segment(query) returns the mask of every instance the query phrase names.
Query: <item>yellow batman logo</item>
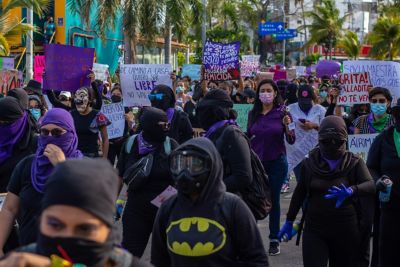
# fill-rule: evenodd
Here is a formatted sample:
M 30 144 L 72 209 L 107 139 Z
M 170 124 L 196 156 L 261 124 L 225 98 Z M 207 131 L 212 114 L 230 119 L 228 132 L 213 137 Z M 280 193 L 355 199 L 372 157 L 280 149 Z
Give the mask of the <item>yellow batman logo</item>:
M 223 248 L 226 242 L 226 230 L 221 224 L 216 221 L 200 217 L 192 217 L 188 218 L 183 218 L 177 221 L 173 221 L 166 230 L 167 238 L 167 244 L 170 251 L 178 255 L 193 257 L 206 256 L 215 253 Z

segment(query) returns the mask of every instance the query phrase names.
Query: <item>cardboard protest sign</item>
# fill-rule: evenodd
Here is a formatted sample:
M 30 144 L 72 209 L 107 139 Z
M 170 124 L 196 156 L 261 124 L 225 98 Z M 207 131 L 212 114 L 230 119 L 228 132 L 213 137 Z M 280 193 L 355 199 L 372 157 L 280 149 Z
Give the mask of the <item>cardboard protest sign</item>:
M 349 151 L 355 154 L 356 154 L 362 158 L 363 158 L 365 162 L 367 159 L 369 150 L 374 140 L 378 135 L 379 134 L 360 134 L 356 135 L 349 135 L 348 138 L 348 145 Z
M 184 76 L 188 76 L 193 80 L 195 80 L 200 81 L 201 77 L 201 65 L 199 64 L 184 64 L 182 68 L 182 72 L 181 76 L 184 77 Z
M 399 97 L 400 99 L 400 63 L 391 61 L 376 61 L 372 60 L 360 61 L 344 61 L 343 66 L 343 73 L 359 73 L 368 72 L 370 77 L 371 82 L 374 87 L 383 87 L 389 89 L 393 97 L 393 101 L 396 102 Z
M 203 56 L 204 72 L 204 79 L 211 81 L 215 81 L 236 80 L 240 78 L 239 54 L 240 48 L 240 42 L 235 42 L 226 44 L 209 41 L 207 41 L 205 45 Z
M 13 69 L 15 68 L 14 63 L 14 57 L 0 57 L 0 66 L 1 70 L 8 70 Z
M 109 72 L 109 65 L 105 64 L 103 64 L 93 63 L 93 69 L 92 69 L 94 73 L 97 80 L 106 81 L 107 81 L 110 75 Z
M 338 105 L 352 106 L 355 104 L 369 103 L 369 97 L 368 88 L 371 84 L 368 71 L 363 73 L 344 73 L 339 75 L 339 83 L 342 89 L 338 98 Z
M 43 81 L 43 73 L 45 69 L 45 56 L 40 55 L 34 57 L 34 80 L 38 81 L 42 83 Z
M 11 89 L 19 88 L 23 86 L 23 73 L 17 70 L 0 70 L 0 94 L 7 95 L 8 91 L 13 90 Z
M 170 78 L 170 75 L 172 71 L 172 66 L 169 64 L 130 64 L 126 65 L 121 65 L 120 72 L 122 91 L 123 89 L 124 105 L 128 107 L 139 106 L 151 106 L 148 96 L 151 91 L 156 85 L 163 84 L 172 87 L 172 82 Z
M 242 60 L 240 65 L 240 69 L 241 77 L 255 77 L 256 75 L 259 70 L 259 62 L 260 56 L 258 55 L 244 55 L 243 57 L 242 55 Z
M 247 131 L 248 117 L 249 112 L 252 110 L 253 106 L 252 104 L 234 104 L 234 105 L 233 109 L 236 111 L 238 116 L 236 120 L 237 123 L 240 127 L 242 131 Z
M 89 69 L 93 69 L 94 49 L 90 48 L 73 47 L 73 46 L 51 44 L 45 46 L 45 68 L 46 74 L 44 79 L 43 88 L 45 90 L 67 91 L 74 92 L 81 87 L 86 86 L 90 86 L 90 79 L 87 77 L 89 73 Z
M 296 71 L 296 75 L 297 77 L 306 75 L 306 68 L 308 67 L 304 66 L 295 66 Z
M 107 130 L 109 139 L 118 138 L 122 136 L 124 132 L 125 123 L 125 119 L 124 114 L 125 114 L 123 104 L 121 103 L 114 103 L 112 104 L 102 105 L 101 112 L 111 121 L 111 125 L 107 126 Z

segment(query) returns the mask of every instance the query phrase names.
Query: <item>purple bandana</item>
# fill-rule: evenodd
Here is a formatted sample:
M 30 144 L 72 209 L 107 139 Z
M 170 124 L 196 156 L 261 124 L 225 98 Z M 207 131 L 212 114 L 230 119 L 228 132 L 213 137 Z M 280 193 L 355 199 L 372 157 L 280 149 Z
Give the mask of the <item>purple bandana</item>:
M 137 137 L 138 143 L 139 155 L 145 155 L 150 153 L 156 150 L 157 148 L 158 147 L 150 143 L 145 141 L 142 135 L 142 133 L 140 133 Z
M 169 124 L 170 123 L 171 123 L 172 120 L 175 112 L 175 109 L 173 108 L 168 108 L 166 111 L 167 116 Z
M 372 124 L 374 120 L 373 114 L 372 112 L 368 115 L 367 122 L 369 131 L 371 134 L 376 133 L 377 133 L 376 129 L 374 128 Z
M 42 121 L 41 126 L 50 124 L 54 124 L 62 128 L 68 132 L 58 137 L 39 135 L 38 146 L 35 157 L 32 163 L 31 174 L 31 178 L 32 184 L 36 191 L 43 193 L 44 191 L 45 184 L 54 167 L 49 160 L 44 154 L 44 150 L 49 143 L 58 146 L 64 153 L 66 158 L 82 158 L 83 156 L 81 152 L 77 149 L 78 143 L 78 139 L 77 137 L 73 119 L 70 113 L 63 109 L 58 108 L 54 108 L 47 112 Z
M 0 164 L 6 161 L 12 155 L 13 151 L 14 145 L 19 142 L 25 133 L 28 126 L 28 114 L 26 110 L 22 117 L 18 119 L 9 125 L 4 125 L 0 126 Z
M 205 134 L 204 136 L 208 138 L 216 131 L 221 127 L 225 126 L 226 125 L 237 125 L 236 121 L 232 120 L 223 120 L 215 123 L 211 126 Z
M 331 171 L 335 170 L 339 165 L 342 161 L 342 158 L 341 158 L 337 160 L 330 160 L 324 157 L 322 158 L 327 162 L 329 166 Z

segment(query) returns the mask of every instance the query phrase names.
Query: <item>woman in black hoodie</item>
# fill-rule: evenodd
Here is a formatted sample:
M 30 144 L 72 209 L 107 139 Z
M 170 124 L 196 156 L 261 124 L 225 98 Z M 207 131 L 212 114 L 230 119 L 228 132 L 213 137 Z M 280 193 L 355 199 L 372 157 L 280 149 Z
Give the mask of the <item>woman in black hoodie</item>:
M 346 142 L 348 137 L 345 123 L 342 118 L 335 116 L 328 116 L 321 123 L 319 133 L 319 147 L 310 152 L 309 157 L 303 160 L 301 168 L 301 174 L 290 204 L 287 219 L 278 236 L 281 240 L 285 235 L 288 239 L 292 238 L 293 223 L 299 210 L 306 200 L 306 207 L 303 214 L 305 221 L 305 226 L 303 238 L 303 262 L 305 267 L 326 267 L 329 263 L 329 267 L 352 267 L 357 265 L 359 255 L 360 233 L 365 218 L 363 213 L 359 218 L 359 213 L 363 210 L 359 205 L 358 197 L 369 196 L 373 198 L 375 187 L 371 176 L 363 160 L 346 150 Z
M 223 165 L 218 152 L 212 143 L 205 138 L 197 138 L 188 141 L 179 147 L 170 157 L 170 169 L 179 193 L 165 202 L 161 207 L 157 215 L 153 230 L 151 260 L 155 267 L 204 267 L 224 266 L 235 267 L 243 266 L 256 267 L 269 267 L 268 260 L 256 222 L 246 204 L 237 196 L 227 193 L 223 180 Z

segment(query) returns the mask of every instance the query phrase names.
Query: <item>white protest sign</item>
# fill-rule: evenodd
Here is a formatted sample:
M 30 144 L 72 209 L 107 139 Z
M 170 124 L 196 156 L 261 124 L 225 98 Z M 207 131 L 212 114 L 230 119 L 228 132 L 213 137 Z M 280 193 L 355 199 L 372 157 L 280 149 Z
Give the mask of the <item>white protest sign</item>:
M 93 67 L 92 70 L 94 72 L 96 80 L 97 79 L 103 81 L 107 81 L 109 77 L 109 65 L 103 64 L 93 63 Z
M 111 125 L 107 126 L 107 130 L 109 139 L 119 138 L 124 134 L 125 120 L 124 113 L 125 115 L 123 104 L 121 103 L 114 103 L 112 104 L 102 105 L 101 112 L 111 121 Z
M 296 75 L 297 77 L 306 75 L 306 66 L 295 66 L 296 71 Z
M 163 192 L 150 202 L 154 205 L 159 208 L 161 207 L 162 203 L 163 203 L 171 197 L 177 194 L 177 190 L 173 187 L 172 186 L 168 186 Z
M 349 135 L 348 141 L 348 145 L 349 151 L 353 153 L 358 155 L 366 161 L 367 159 L 369 150 L 374 140 L 378 135 L 379 134 L 358 134 L 356 135 Z
M 342 89 L 338 98 L 338 105 L 352 106 L 355 104 L 369 103 L 369 97 L 368 88 L 371 84 L 368 71 L 363 73 L 344 73 L 339 75 L 339 84 L 341 85 Z
M 124 102 L 124 106 L 131 107 L 138 106 L 151 106 L 148 96 L 151 91 L 156 85 L 163 84 L 172 87 L 172 80 L 170 79 L 170 75 L 172 71 L 172 66 L 169 64 L 130 64 L 126 65 L 121 65 L 120 71 L 121 85 L 123 93 Z
M 242 59 L 240 67 L 241 69 L 240 68 L 241 77 L 255 77 L 257 73 L 259 70 L 259 62 L 260 56 L 258 55 L 245 55 L 241 57 L 243 58 Z
M 343 61 L 343 73 L 358 73 L 367 72 L 369 73 L 371 82 L 374 87 L 382 87 L 386 88 L 390 90 L 393 97 L 395 103 L 400 96 L 400 63 L 391 61 L 381 61 L 368 60 L 364 61 Z
M 0 212 L 2 209 L 3 205 L 5 201 L 6 195 L 8 194 L 4 193 L 1 193 L 0 196 Z

